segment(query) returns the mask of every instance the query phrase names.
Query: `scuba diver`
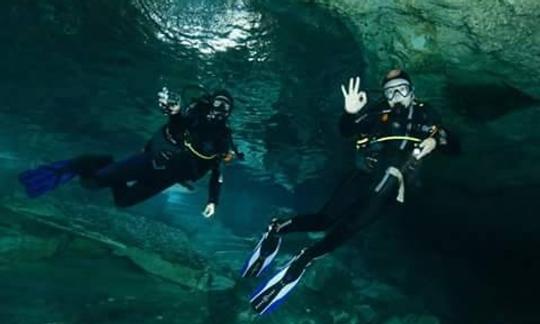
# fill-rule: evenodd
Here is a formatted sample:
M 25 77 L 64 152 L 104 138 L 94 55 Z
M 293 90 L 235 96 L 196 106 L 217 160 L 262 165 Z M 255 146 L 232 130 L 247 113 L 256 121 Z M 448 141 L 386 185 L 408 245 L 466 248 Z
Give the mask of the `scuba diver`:
M 162 111 L 168 118 L 168 122 L 156 132 L 140 153 L 136 153 L 122 160 L 114 161 L 112 155 L 98 155 L 90 154 L 56 162 L 23 172 L 19 176 L 20 182 L 24 185 L 27 195 L 31 198 L 36 198 L 79 176 L 82 186 L 89 189 L 111 188 L 115 204 L 120 207 L 132 206 L 153 196 L 175 184 L 181 184 L 189 189 L 193 189 L 191 182 L 200 179 L 211 170 L 208 200 L 203 212 L 205 218 L 214 215 L 220 192 L 220 188 L 223 181 L 220 169 L 222 161 L 229 162 L 236 156 L 242 159 L 243 155 L 237 149 L 232 140 L 231 131 L 227 123 L 234 104 L 231 94 L 225 90 L 217 90 L 211 94 L 205 91 L 203 95 L 197 98 L 193 98 L 187 106 L 181 108 L 181 96 L 170 92 L 164 87 L 158 94 L 158 102 Z
M 277 306 L 290 291 L 295 287 L 312 261 L 336 249 L 362 229 L 373 222 L 393 200 L 404 202 L 405 189 L 414 185 L 421 159 L 437 148 L 448 153 L 457 153 L 459 146 L 455 139 L 443 128 L 428 106 L 415 98 L 414 87 L 408 74 L 401 70 L 391 70 L 382 81 L 384 99 L 367 106 L 367 93 L 360 90 L 360 77 L 350 78 L 347 90 L 343 84 L 341 88 L 344 98 L 344 111 L 339 123 L 340 133 L 345 137 L 355 139 L 358 152 L 358 162 L 354 172 L 341 183 L 321 210 L 314 214 L 299 215 L 291 218 L 273 219 L 251 255 L 246 262 L 242 270 L 242 277 L 256 277 L 268 267 L 278 252 L 282 241 L 282 235 L 295 232 L 327 231 L 324 238 L 303 249 L 267 282 L 254 292 L 250 300 L 253 309 L 260 314 L 266 313 Z

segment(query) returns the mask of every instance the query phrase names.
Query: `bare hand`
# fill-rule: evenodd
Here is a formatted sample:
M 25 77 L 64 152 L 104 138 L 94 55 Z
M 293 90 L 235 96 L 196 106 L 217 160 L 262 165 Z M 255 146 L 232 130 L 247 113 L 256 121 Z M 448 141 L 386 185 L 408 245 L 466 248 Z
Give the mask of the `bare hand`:
M 345 85 L 341 85 L 341 90 L 345 100 L 345 108 L 346 112 L 352 114 L 357 113 L 363 108 L 364 108 L 367 103 L 367 95 L 365 91 L 360 91 L 360 76 L 355 78 L 350 78 L 349 82 L 348 91 L 346 90 Z

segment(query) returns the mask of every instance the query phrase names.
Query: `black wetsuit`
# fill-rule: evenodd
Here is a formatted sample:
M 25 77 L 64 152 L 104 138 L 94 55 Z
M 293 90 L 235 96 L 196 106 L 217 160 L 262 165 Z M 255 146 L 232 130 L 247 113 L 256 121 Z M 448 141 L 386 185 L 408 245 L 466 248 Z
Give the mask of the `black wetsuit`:
M 358 168 L 341 183 L 321 210 L 314 214 L 299 215 L 292 218 L 276 220 L 277 234 L 284 234 L 294 232 L 327 231 L 325 237 L 308 248 L 303 255 L 305 262 L 332 251 L 343 243 L 364 227 L 372 223 L 382 212 L 384 207 L 396 200 L 400 183 L 397 177 L 387 174 L 388 168 L 394 167 L 402 172 L 405 189 L 418 169 L 419 161 L 411 157 L 415 142 L 411 140 L 399 140 L 393 136 L 404 136 L 422 140 L 432 136 L 437 142 L 437 150 L 453 153 L 460 149 L 456 140 L 448 134 L 426 104 L 414 102 L 409 109 L 391 108 L 384 102 L 366 108 L 357 114 L 343 113 L 339 125 L 341 135 L 358 140 Z
M 222 180 L 220 168 L 221 162 L 230 152 L 232 148 L 231 132 L 224 121 L 214 122 L 207 121 L 205 113 L 207 110 L 204 103 L 196 103 L 177 114 L 170 115 L 168 123 L 161 128 L 149 141 L 143 151 L 115 163 L 110 155 L 86 155 L 74 159 L 73 165 L 84 183 L 89 187 L 111 187 L 116 205 L 124 207 L 133 205 L 149 198 L 169 187 L 177 183 L 188 187 L 190 181 L 195 181 L 203 177 L 207 172 L 211 171 L 208 202 L 217 204 Z

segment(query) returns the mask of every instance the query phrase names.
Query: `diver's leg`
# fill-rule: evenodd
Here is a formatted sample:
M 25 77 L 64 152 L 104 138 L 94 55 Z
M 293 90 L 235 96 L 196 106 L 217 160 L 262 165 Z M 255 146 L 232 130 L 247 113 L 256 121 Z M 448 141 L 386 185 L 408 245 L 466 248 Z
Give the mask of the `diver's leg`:
M 308 248 L 304 249 L 287 263 L 287 265 L 278 272 L 264 285 L 256 291 L 250 299 L 250 302 L 255 311 L 261 314 L 268 312 L 282 301 L 284 297 L 292 291 L 300 280 L 307 267 L 311 264 L 312 260 L 332 251 L 354 235 L 357 232 L 377 219 L 384 204 L 395 190 L 397 181 L 393 179 L 389 179 L 380 190 L 374 192 L 367 206 L 363 209 L 363 213 L 360 216 L 354 209 L 364 205 L 360 202 L 350 207 L 354 207 L 346 215 L 341 217 L 328 233 L 325 238 Z
M 158 181 L 138 181 L 130 187 L 124 183 L 119 183 L 111 187 L 115 204 L 119 207 L 129 207 L 145 200 L 157 194 L 176 183 L 171 177 L 171 180 L 161 179 Z
M 350 210 L 335 223 L 322 240 L 317 242 L 305 250 L 305 259 L 310 260 L 319 257 L 332 251 L 343 244 L 361 230 L 374 222 L 380 217 L 384 206 L 388 203 L 395 197 L 398 186 L 397 178 L 391 177 L 385 180 L 385 184 L 377 191 L 373 190 L 366 205 L 360 202 L 351 206 Z
M 309 214 L 303 214 L 288 218 L 280 218 L 272 220 L 272 223 L 276 225 L 276 234 L 283 234 L 295 232 L 301 232 L 324 231 L 328 229 L 340 220 L 353 205 L 358 205 L 367 190 L 365 190 L 367 178 L 366 174 L 359 171 L 356 171 L 349 174 L 341 181 L 323 207 L 317 213 Z
M 85 154 L 75 158 L 71 161 L 71 165 L 74 171 L 78 173 L 79 176 L 83 178 L 88 177 L 93 177 L 94 173 L 103 168 L 113 163 L 114 161 L 112 155 L 96 154 Z
M 111 187 L 115 204 L 120 207 L 132 206 L 149 198 L 169 187 L 175 183 L 174 177 L 165 170 L 155 170 L 152 166 L 152 159 L 150 154 L 146 153 L 139 153 L 117 162 L 107 164 L 106 166 L 85 177 L 86 183 L 90 186 L 101 188 L 106 187 Z M 92 160 L 86 157 L 80 159 L 79 165 L 91 165 Z M 128 185 L 133 180 L 135 183 Z
M 151 155 L 147 153 L 139 153 L 119 161 L 109 164 L 90 175 L 87 178 L 95 183 L 99 187 L 108 187 L 117 186 L 121 184 L 125 184 L 130 181 L 135 181 L 144 178 L 148 173 L 153 171 Z
M 358 187 L 364 184 L 358 183 L 359 177 L 356 172 L 342 181 L 323 208 L 318 213 L 312 214 L 304 214 L 289 218 L 285 218 L 273 219 L 269 225 L 267 230 L 262 236 L 254 250 L 244 265 L 242 272 L 242 277 L 254 277 L 259 275 L 264 269 L 268 267 L 277 254 L 282 240 L 281 235 L 294 232 L 300 232 L 323 231 L 328 229 L 335 223 L 339 221 L 339 216 L 335 217 L 337 212 L 346 208 L 351 202 L 343 198 L 353 197 L 356 202 L 361 198 L 356 196 L 358 195 Z

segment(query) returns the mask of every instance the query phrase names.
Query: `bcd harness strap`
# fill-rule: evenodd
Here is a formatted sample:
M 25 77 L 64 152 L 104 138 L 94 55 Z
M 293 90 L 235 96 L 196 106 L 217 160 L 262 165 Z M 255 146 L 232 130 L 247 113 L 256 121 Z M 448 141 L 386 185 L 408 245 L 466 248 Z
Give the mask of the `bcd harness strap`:
M 184 134 L 184 140 L 183 145 L 188 149 L 196 156 L 202 159 L 207 160 L 211 160 L 217 157 L 219 155 L 215 154 L 211 155 L 206 155 L 197 151 L 193 146 L 189 140 L 187 139 L 190 133 L 186 130 Z M 175 140 L 170 132 L 168 126 L 165 130 L 165 132 L 167 139 L 168 140 L 172 143 L 176 145 L 179 143 Z

